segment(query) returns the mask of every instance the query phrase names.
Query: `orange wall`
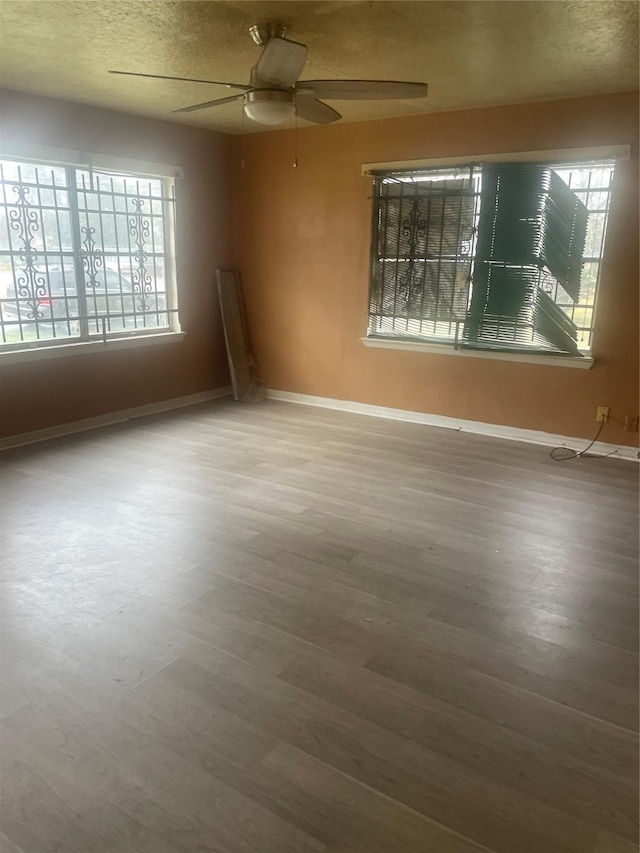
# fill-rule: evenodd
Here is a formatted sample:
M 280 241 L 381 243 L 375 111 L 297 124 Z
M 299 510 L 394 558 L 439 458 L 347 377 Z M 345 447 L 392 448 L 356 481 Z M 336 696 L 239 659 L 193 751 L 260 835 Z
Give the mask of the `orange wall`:
M 624 415 L 638 412 L 638 93 L 424 115 L 299 130 L 297 142 L 298 169 L 292 167 L 295 149 L 293 130 L 244 136 L 235 153 L 235 216 L 236 254 L 243 279 L 252 339 L 264 381 L 271 388 L 582 437 L 594 435 L 596 405 L 609 405 L 614 420 L 606 427 L 601 439 L 620 444 L 636 444 L 637 436 L 623 430 Z M 364 348 L 360 340 L 366 331 L 370 213 L 370 183 L 360 175 L 362 163 L 601 145 L 632 144 L 632 158 L 617 167 L 593 346 L 596 365 L 589 371 L 482 359 Z
M 227 385 L 229 379 L 214 287 L 216 267 L 231 263 L 230 210 L 229 137 L 202 130 L 54 100 L 3 92 L 0 101 L 0 131 L 6 139 L 182 166 L 185 178 L 176 183 L 177 211 L 177 264 L 181 324 L 187 336 L 180 342 L 146 348 L 86 354 L 5 366 L 1 372 L 2 413 L 0 435 L 11 435 Z
M 181 343 L 143 349 L 89 354 L 6 366 L 2 371 L 1 435 L 9 435 L 227 385 L 228 375 L 214 289 L 214 270 L 236 258 L 243 276 L 253 343 L 265 383 L 272 388 L 584 437 L 593 435 L 595 406 L 610 405 L 613 418 L 602 438 L 615 443 L 634 444 L 638 437 L 622 430 L 624 415 L 638 413 L 638 114 L 636 93 L 399 118 L 300 130 L 297 141 L 299 167 L 293 170 L 295 143 L 293 131 L 264 132 L 239 138 L 70 103 L 5 92 L 1 96 L 1 131 L 4 138 L 181 165 L 185 176 L 178 184 L 178 271 L 182 325 L 187 334 Z M 459 357 L 368 349 L 359 340 L 366 330 L 370 202 L 368 181 L 360 175 L 361 163 L 483 153 L 631 143 L 632 159 L 617 168 L 594 340 L 595 367 L 587 371 Z M 235 246 L 230 242 L 233 198 Z

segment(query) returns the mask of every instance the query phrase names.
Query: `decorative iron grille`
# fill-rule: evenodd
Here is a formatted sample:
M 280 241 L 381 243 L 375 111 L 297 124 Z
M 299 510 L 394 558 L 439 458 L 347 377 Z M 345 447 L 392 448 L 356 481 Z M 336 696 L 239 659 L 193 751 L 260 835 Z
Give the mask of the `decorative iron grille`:
M 370 302 L 371 333 L 395 333 L 446 338 L 454 335 L 456 323 L 466 317 L 479 208 L 480 170 L 471 166 L 454 169 L 392 174 L 376 179 L 373 224 Z
M 508 349 L 514 347 L 575 354 L 590 348 L 596 290 L 605 234 L 614 164 L 610 161 L 597 163 L 547 164 L 470 164 L 453 167 L 374 174 L 369 317 L 369 335 L 417 338 L 475 348 Z
M 172 179 L 154 178 L 3 159 L 0 163 L 0 343 L 5 349 L 50 345 L 63 342 L 145 334 L 177 328 L 177 308 L 172 251 L 175 196 Z

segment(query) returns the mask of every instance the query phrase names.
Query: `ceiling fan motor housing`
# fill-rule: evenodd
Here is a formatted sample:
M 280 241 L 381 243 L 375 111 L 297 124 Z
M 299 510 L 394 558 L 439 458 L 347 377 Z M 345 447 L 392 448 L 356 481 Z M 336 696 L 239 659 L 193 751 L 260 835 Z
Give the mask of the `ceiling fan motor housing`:
M 252 40 L 259 46 L 265 46 L 272 38 L 284 38 L 287 30 L 286 26 L 276 23 L 264 23 L 251 26 L 249 30 Z

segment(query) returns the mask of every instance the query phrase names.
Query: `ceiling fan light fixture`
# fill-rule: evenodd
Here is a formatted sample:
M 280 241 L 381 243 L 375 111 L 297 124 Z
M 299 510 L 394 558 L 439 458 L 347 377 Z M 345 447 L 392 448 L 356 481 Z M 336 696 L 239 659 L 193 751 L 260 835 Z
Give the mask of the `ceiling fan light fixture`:
M 275 125 L 282 124 L 294 117 L 295 113 L 294 97 L 292 92 L 276 89 L 259 89 L 247 93 L 245 97 L 244 108 L 246 116 L 257 123 L 267 125 Z

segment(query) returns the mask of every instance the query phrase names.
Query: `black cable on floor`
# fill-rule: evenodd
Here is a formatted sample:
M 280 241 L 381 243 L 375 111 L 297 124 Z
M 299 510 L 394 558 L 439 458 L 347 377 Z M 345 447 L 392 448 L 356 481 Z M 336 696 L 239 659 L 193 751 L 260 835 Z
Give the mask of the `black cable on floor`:
M 558 462 L 567 461 L 585 456 L 587 452 L 597 441 L 606 422 L 602 421 L 594 438 L 582 451 L 576 451 L 570 448 L 562 446 L 554 447 L 549 454 L 552 460 Z M 611 453 L 600 455 L 593 455 L 588 458 L 593 458 L 597 459 L 606 458 L 617 451 L 612 451 Z M 562 452 L 569 455 L 561 456 L 557 455 L 558 451 Z

